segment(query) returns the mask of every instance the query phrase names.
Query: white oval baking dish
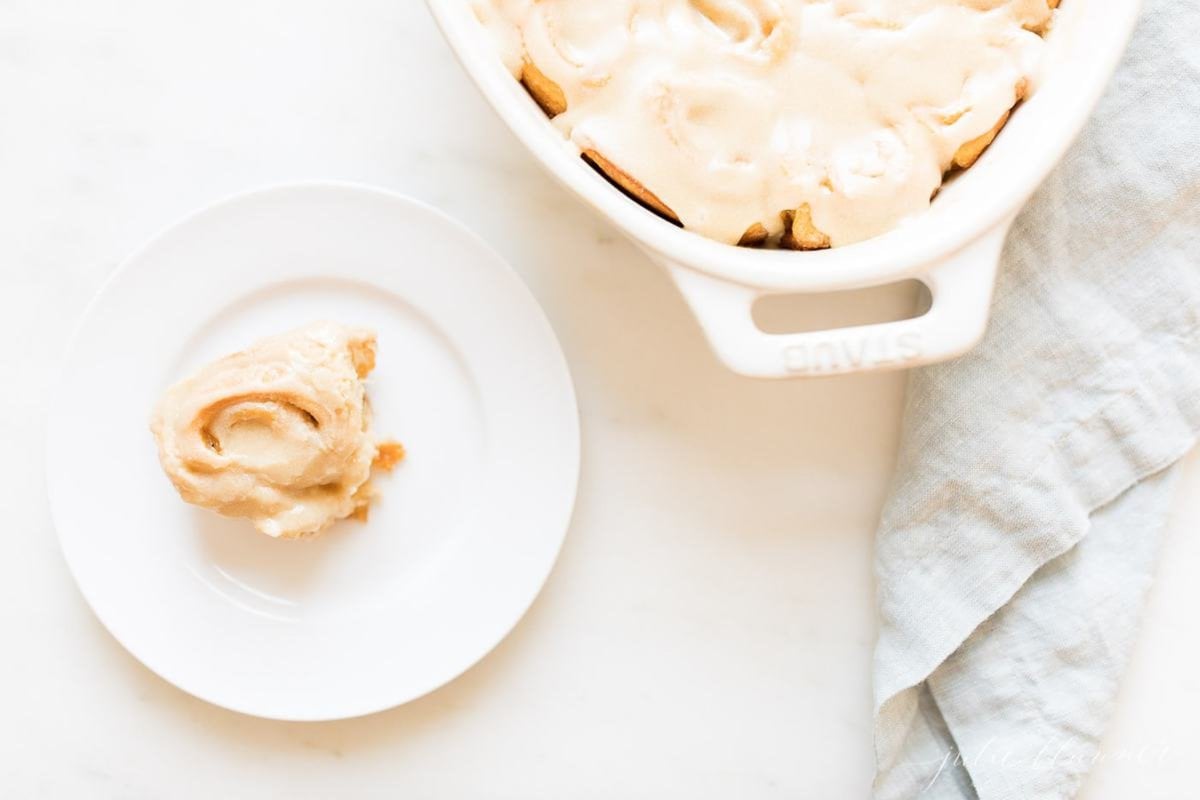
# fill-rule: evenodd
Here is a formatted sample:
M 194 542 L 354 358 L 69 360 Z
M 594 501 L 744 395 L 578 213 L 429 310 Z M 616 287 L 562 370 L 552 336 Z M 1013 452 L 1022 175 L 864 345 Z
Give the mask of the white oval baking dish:
M 946 183 L 928 211 L 883 236 L 849 246 L 810 252 L 745 249 L 715 242 L 667 223 L 624 196 L 580 158 L 579 150 L 555 128 L 503 65 L 467 0 L 428 0 L 432 13 L 466 71 L 514 134 L 550 172 L 667 268 L 694 311 L 716 354 L 734 372 L 753 377 L 776 378 L 910 367 L 950 359 L 974 347 L 984 332 L 1004 237 L 1021 206 L 1072 143 L 1099 98 L 1127 43 L 1139 10 L 1140 0 L 1063 0 L 1048 41 L 1047 55 L 1032 97 L 1019 107 L 996 140 L 974 166 Z M 760 331 L 752 317 L 752 306 L 762 295 L 846 290 L 885 284 L 912 278 L 921 280 L 931 291 L 932 303 L 926 314 L 912 319 L 813 332 L 777 334 Z

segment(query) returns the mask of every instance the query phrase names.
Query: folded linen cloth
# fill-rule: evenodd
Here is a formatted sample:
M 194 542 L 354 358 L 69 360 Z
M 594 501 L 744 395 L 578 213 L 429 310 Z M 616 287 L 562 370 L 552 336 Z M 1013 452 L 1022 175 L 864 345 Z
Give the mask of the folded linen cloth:
M 897 475 L 878 532 L 876 558 L 880 629 L 875 658 L 877 800 L 924 798 L 1072 798 L 1095 755 L 1136 631 L 1143 596 L 1152 578 L 1173 486 L 1173 464 L 1195 444 L 1200 426 L 1200 83 L 1200 50 L 1192 41 L 1200 25 L 1200 0 L 1149 0 L 1124 63 L 1086 132 L 1020 216 L 1006 246 L 991 328 L 978 350 L 956 362 L 920 370 L 911 375 Z

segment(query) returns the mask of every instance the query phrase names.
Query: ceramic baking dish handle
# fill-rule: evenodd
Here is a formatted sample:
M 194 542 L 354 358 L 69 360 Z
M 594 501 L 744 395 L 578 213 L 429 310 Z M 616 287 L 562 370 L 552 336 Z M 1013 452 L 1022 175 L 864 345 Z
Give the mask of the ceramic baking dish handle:
M 753 304 L 761 297 L 776 292 L 727 281 L 669 261 L 668 269 L 692 308 L 717 355 L 733 371 L 750 377 L 783 378 L 911 367 L 946 360 L 966 352 L 977 343 L 985 331 L 1000 253 L 1010 222 L 1004 224 L 948 256 L 905 277 L 925 282 L 933 298 L 928 313 L 913 319 L 812 332 L 773 334 L 759 330 L 752 317 Z

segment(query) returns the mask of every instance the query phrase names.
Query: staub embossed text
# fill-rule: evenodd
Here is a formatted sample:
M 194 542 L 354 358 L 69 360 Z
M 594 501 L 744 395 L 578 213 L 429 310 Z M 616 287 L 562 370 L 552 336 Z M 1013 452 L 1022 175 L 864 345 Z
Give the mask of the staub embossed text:
M 865 337 L 833 331 L 818 341 L 787 346 L 781 351 L 785 367 L 792 374 L 802 375 L 833 374 L 870 367 L 900 366 L 919 359 L 924 351 L 923 337 L 919 331 L 908 331 L 895 334 L 883 333 Z

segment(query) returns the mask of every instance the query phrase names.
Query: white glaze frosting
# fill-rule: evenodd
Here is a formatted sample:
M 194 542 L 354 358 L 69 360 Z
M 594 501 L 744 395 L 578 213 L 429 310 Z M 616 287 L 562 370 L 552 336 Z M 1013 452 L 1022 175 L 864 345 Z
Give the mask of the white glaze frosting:
M 553 122 L 580 149 L 597 151 L 663 201 L 687 228 L 721 241 L 734 243 L 756 222 L 775 235 L 781 231 L 780 211 L 810 205 L 813 224 L 839 246 L 881 234 L 926 208 L 961 146 L 989 132 L 1019 98 L 1035 71 L 1044 46 L 1041 35 L 1053 12 L 1043 0 L 475 0 L 475 13 L 492 34 L 505 64 L 517 77 L 529 63 L 562 89 L 567 108 Z

